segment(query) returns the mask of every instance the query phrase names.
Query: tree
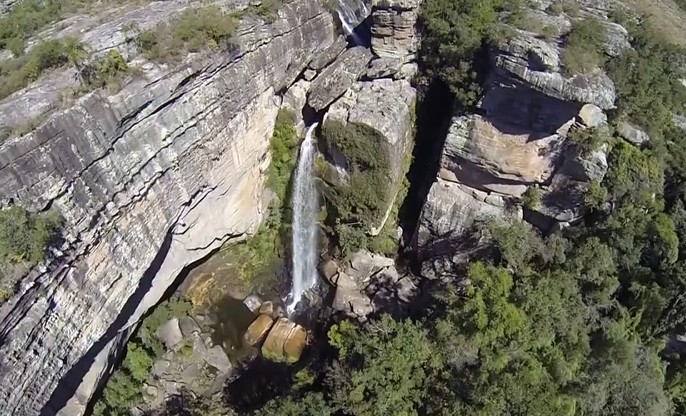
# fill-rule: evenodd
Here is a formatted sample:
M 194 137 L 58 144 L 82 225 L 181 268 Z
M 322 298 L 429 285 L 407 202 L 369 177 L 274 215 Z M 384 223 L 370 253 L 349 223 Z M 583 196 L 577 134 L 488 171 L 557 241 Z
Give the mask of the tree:
M 88 57 L 88 53 L 83 43 L 72 37 L 69 37 L 64 40 L 64 46 L 67 56 L 69 64 L 73 66 L 77 71 L 77 76 L 80 83 L 85 85 L 84 73 L 83 75 L 84 67 L 84 60 Z

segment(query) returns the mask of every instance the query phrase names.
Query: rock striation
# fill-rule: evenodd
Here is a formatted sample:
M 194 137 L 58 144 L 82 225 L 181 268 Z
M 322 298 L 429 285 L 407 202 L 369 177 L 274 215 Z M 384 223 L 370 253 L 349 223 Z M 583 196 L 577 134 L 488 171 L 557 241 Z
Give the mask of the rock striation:
M 372 0 L 371 27 L 371 47 L 376 56 L 383 58 L 398 59 L 407 61 L 412 60 L 417 50 L 418 44 L 418 39 L 415 27 L 421 0 Z
M 140 317 L 158 301 L 181 270 L 223 243 L 255 231 L 263 216 L 262 195 L 265 170 L 269 162 L 268 148 L 280 99 L 274 94 L 292 83 L 313 57 L 333 42 L 333 19 L 316 0 L 296 0 L 284 5 L 273 25 L 254 20 L 244 23 L 238 34 L 239 49 L 209 56 L 200 54 L 180 67 L 152 69 L 112 97 L 96 91 L 78 100 L 72 107 L 52 114 L 42 125 L 27 135 L 7 141 L 0 146 L 0 200 L 38 211 L 50 208 L 59 210 L 65 221 L 65 241 L 53 263 L 37 268 L 25 277 L 17 294 L 0 308 L 0 415 L 82 415 L 95 387 L 111 365 L 117 348 L 124 342 Z
M 436 181 L 429 190 L 416 228 L 414 241 L 421 266 L 421 275 L 430 279 L 455 277 L 455 265 L 464 262 L 481 247 L 480 233 L 476 232 L 480 223 L 497 219 L 524 219 L 546 231 L 577 221 L 586 211 L 583 196 L 589 182 L 602 180 L 608 168 L 605 145 L 595 149 L 583 149 L 572 140 L 573 135 L 592 134 L 607 134 L 607 117 L 603 111 L 614 108 L 615 88 L 609 77 L 598 69 L 588 74 L 567 77 L 562 70 L 560 42 L 546 40 L 531 32 L 517 31 L 515 36 L 494 48 L 491 53 L 493 67 L 476 114 L 454 114 L 443 147 Z M 540 195 L 540 200 L 526 206 L 523 202 L 524 194 L 531 189 Z M 570 30 L 560 23 L 558 34 Z M 614 48 L 626 47 L 617 39 Z

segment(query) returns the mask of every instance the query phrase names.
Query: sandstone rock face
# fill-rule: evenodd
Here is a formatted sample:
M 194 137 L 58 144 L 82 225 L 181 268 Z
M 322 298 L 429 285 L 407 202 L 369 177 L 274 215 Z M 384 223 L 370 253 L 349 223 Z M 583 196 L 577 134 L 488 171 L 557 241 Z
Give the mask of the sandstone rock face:
M 279 318 L 270 330 L 262 347 L 262 353 L 265 357 L 275 361 L 284 361 L 292 363 L 297 362 L 300 358 L 307 342 L 307 332 L 303 327 L 285 318 Z
M 387 208 L 380 223 L 374 226 L 370 231 L 372 235 L 378 234 L 385 223 L 395 200 L 402 177 L 406 172 L 405 160 L 408 152 L 411 152 L 411 145 L 413 128 L 412 123 L 416 91 L 407 80 L 378 79 L 370 82 L 358 82 L 331 106 L 324 119 L 324 124 L 335 121 L 344 124 L 353 123 L 368 126 L 380 133 L 384 141 L 383 147 L 388 153 L 390 164 L 389 188 L 386 192 Z M 346 166 L 347 162 L 343 160 L 338 165 Z
M 308 104 L 316 111 L 320 111 L 328 106 L 335 100 L 346 92 L 364 72 L 372 56 L 370 51 L 364 47 L 358 46 L 345 51 L 313 81 L 310 90 L 308 97 Z
M 410 60 L 416 52 L 418 44 L 415 27 L 417 19 L 420 0 L 373 0 L 372 5 L 372 22 L 371 31 L 372 35 L 371 46 L 376 55 L 383 58 Z
M 136 81 L 114 96 L 106 97 L 99 92 L 90 93 L 68 109 L 54 114 L 34 132 L 0 145 L 0 202 L 12 201 L 31 210 L 58 209 L 65 219 L 65 242 L 56 261 L 37 269 L 25 278 L 18 293 L 0 308 L 0 415 L 82 414 L 95 386 L 107 368 L 113 348 L 118 348 L 147 309 L 156 304 L 181 270 L 226 241 L 253 232 L 261 221 L 263 174 L 269 163 L 268 147 L 278 106 L 273 93 L 291 84 L 309 61 L 334 41 L 332 18 L 316 0 L 298 0 L 284 5 L 273 25 L 255 22 L 239 31 L 240 52 L 197 58 L 178 68 L 148 73 L 149 78 Z
M 252 323 L 248 328 L 244 336 L 245 342 L 249 345 L 255 346 L 262 342 L 270 329 L 272 327 L 273 319 L 272 317 L 266 314 L 261 314 Z

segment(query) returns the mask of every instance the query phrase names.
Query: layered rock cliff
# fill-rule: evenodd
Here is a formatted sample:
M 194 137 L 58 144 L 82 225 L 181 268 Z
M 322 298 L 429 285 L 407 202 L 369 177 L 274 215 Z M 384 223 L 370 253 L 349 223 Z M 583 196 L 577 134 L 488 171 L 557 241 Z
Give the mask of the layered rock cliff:
M 79 99 L 72 107 L 54 113 L 33 132 L 1 144 L 0 151 L 0 199 L 37 211 L 56 208 L 65 219 L 65 241 L 52 264 L 40 266 L 23 279 L 19 292 L 0 308 L 0 413 L 4 415 L 82 414 L 98 380 L 111 364 L 117 348 L 142 315 L 159 301 L 181 270 L 228 240 L 239 239 L 255 230 L 264 212 L 262 197 L 264 171 L 269 162 L 268 145 L 280 99 L 278 93 L 292 83 L 314 56 L 333 42 L 333 19 L 316 0 L 295 0 L 284 5 L 273 25 L 247 18 L 239 30 L 236 49 L 208 55 L 198 54 L 178 68 L 143 64 L 144 78 L 136 80 L 112 97 L 98 90 Z M 24 90 L 2 103 L 6 110 L 13 99 L 26 105 L 31 95 Z M 156 2 L 132 13 L 151 16 L 148 9 L 162 6 Z M 83 34 L 83 40 L 95 39 L 97 28 Z M 45 102 L 43 94 L 36 105 Z
M 607 120 L 603 110 L 613 109 L 616 97 L 614 84 L 602 70 L 597 68 L 584 74 L 570 75 L 565 73 L 562 63 L 563 43 L 559 40 L 572 27 L 571 18 L 550 16 L 540 10 L 533 10 L 533 14 L 554 26 L 559 36 L 547 41 L 536 33 L 513 29 L 514 34 L 490 50 L 491 71 L 475 115 L 458 113 L 453 116 L 442 150 L 438 175 L 426 198 L 415 235 L 415 240 L 423 277 L 434 278 L 450 276 L 455 264 L 466 261 L 471 251 L 478 249 L 478 234 L 474 233 L 477 222 L 511 218 L 525 219 L 545 231 L 576 221 L 585 213 L 583 195 L 589 182 L 602 180 L 607 170 L 606 148 L 582 149 L 572 137 L 579 134 L 593 134 L 606 128 Z M 625 30 L 613 30 L 605 49 L 609 56 L 628 46 Z M 584 9 L 582 13 L 591 13 L 592 9 Z

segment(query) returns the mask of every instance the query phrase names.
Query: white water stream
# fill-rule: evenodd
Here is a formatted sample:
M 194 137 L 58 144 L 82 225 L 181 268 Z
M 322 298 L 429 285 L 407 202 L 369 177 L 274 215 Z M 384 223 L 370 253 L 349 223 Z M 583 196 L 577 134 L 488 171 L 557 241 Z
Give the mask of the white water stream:
M 292 286 L 290 296 L 290 303 L 287 308 L 288 313 L 292 313 L 301 299 L 304 293 L 315 285 L 317 280 L 317 227 L 316 220 L 318 212 L 318 200 L 313 171 L 316 152 L 316 146 L 313 133 L 318 123 L 314 123 L 308 128 L 305 140 L 301 143 L 299 158 L 294 181 L 292 205 L 293 212 L 292 237 Z
M 363 43 L 356 32 L 355 34 L 355 29 L 371 12 L 364 0 L 337 0 L 337 5 L 336 10 L 342 26 L 347 35 L 351 36 L 355 45 L 359 45 Z M 359 13 L 356 12 L 351 4 L 352 1 L 357 1 L 360 3 L 359 8 Z

